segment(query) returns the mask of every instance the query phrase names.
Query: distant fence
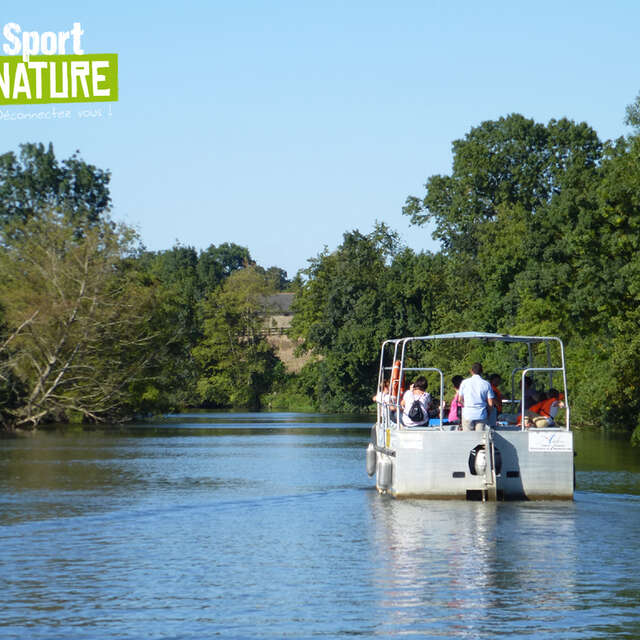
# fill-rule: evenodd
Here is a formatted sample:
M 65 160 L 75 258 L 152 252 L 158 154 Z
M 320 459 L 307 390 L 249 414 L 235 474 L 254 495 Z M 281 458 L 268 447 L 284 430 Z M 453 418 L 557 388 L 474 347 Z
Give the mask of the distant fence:
M 268 336 L 277 335 L 286 335 L 287 328 L 283 327 L 269 327 L 267 328 L 263 328 L 258 332 L 262 335 Z

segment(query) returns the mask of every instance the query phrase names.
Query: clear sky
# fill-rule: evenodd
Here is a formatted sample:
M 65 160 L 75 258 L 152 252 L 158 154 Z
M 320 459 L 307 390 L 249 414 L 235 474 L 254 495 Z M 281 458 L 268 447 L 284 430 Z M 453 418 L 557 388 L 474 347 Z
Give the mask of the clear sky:
M 229 241 L 248 247 L 259 265 L 284 267 L 291 277 L 326 246 L 334 250 L 347 230 L 371 231 L 375 220 L 386 221 L 413 249 L 437 249 L 427 229 L 411 227 L 400 211 L 407 195 L 423 195 L 426 177 L 451 170 L 451 143 L 483 121 L 517 112 L 541 122 L 563 117 L 589 123 L 604 140 L 629 133 L 623 123 L 624 109 L 640 91 L 640 3 L 634 0 L 586 1 L 386 1 L 226 1 L 141 2 L 114 0 L 100 3 L 32 0 L 1 11 L 0 26 L 15 21 L 25 30 L 64 31 L 81 22 L 85 53 L 119 53 L 119 102 L 69 106 L 73 117 L 67 121 L 0 121 L 1 152 L 16 150 L 22 142 L 52 142 L 59 159 L 78 149 L 86 161 L 112 172 L 113 216 L 136 227 L 149 250 L 168 249 L 178 242 L 201 249 Z M 0 107 L 0 111 L 27 112 L 44 107 Z M 103 110 L 100 117 L 80 118 L 81 110 Z

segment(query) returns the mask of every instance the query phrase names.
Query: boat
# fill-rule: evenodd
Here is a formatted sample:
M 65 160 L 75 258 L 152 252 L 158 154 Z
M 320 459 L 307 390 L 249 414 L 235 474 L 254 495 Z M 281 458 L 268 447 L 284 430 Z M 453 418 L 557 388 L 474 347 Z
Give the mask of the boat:
M 564 345 L 559 337 L 524 336 L 475 332 L 465 332 L 385 340 L 381 347 L 378 380 L 377 415 L 366 454 L 367 473 L 375 478 L 378 492 L 397 498 L 465 499 L 470 500 L 520 500 L 573 499 L 575 481 L 573 435 L 570 426 L 570 408 L 567 388 Z M 445 386 L 454 374 L 467 374 L 471 361 L 463 370 L 447 371 L 451 366 L 462 368 L 460 364 L 468 353 L 487 353 L 488 348 L 500 350 L 490 362 L 503 362 L 510 373 L 510 393 L 505 393 L 502 413 L 493 417 L 493 425 L 481 431 L 463 431 L 457 421 L 449 422 L 445 416 Z M 430 392 L 439 398 L 435 416 L 422 426 L 405 426 L 400 403 L 406 382 L 420 374 L 428 379 Z M 553 387 L 562 399 L 563 409 L 554 419 L 532 421 L 526 400 L 532 388 Z M 382 394 L 385 382 L 390 384 L 389 394 Z

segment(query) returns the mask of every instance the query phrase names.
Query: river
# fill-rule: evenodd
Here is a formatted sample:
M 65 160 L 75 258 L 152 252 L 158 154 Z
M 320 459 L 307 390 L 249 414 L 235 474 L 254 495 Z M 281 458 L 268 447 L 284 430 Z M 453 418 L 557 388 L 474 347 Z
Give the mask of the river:
M 378 495 L 365 471 L 364 454 L 370 423 L 351 418 L 312 414 L 193 414 L 170 417 L 157 424 L 92 430 L 54 429 L 26 437 L 0 440 L 0 637 L 17 639 L 268 638 L 424 637 L 429 638 L 640 638 L 640 450 L 630 448 L 626 437 L 576 432 L 577 489 L 574 502 L 487 503 L 434 501 L 397 501 Z

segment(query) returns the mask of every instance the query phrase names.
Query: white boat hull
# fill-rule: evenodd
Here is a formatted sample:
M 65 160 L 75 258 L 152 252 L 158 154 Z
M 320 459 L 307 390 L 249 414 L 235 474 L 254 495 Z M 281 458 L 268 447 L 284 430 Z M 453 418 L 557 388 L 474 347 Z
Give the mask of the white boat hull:
M 479 450 L 481 458 L 486 453 L 487 432 L 444 431 L 432 428 L 402 429 L 383 429 L 379 426 L 375 431 L 375 444 L 377 458 L 376 481 L 378 490 L 398 498 L 424 497 L 428 498 L 481 499 L 572 499 L 574 488 L 573 434 L 570 430 L 552 428 L 523 430 L 517 429 L 492 430 L 489 435 L 496 451 L 494 469 L 479 472 L 473 465 Z

